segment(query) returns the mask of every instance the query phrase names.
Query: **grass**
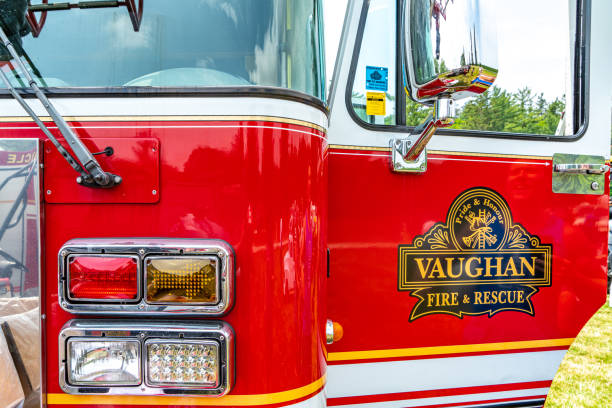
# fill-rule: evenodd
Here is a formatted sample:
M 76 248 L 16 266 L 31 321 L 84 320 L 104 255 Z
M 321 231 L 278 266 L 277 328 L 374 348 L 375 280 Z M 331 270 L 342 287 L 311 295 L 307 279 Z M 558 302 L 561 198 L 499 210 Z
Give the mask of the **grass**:
M 612 307 L 608 307 L 609 301 L 598 311 L 582 330 L 568 351 L 551 386 L 545 407 L 549 408 L 566 407 L 612 407 Z

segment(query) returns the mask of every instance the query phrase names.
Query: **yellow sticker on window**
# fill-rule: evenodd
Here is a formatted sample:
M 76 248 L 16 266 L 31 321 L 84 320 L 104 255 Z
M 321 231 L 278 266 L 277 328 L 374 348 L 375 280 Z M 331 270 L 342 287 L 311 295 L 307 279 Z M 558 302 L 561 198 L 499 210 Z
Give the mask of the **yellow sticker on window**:
M 379 115 L 386 116 L 386 96 L 384 92 L 366 92 L 366 115 Z

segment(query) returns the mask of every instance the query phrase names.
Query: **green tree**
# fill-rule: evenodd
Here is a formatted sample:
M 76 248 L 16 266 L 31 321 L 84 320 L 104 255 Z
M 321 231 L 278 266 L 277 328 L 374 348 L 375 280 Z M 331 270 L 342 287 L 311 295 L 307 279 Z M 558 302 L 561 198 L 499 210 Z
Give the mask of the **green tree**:
M 545 99 L 543 94 L 535 95 L 527 86 L 513 93 L 493 86 L 491 89 L 466 103 L 458 114 L 453 129 L 468 129 L 488 131 L 536 134 L 554 134 L 565 109 L 565 97 L 549 102 Z
M 426 105 L 415 102 L 408 97 L 406 99 L 406 124 L 409 126 L 416 126 L 423 122 L 424 120 L 432 110 L 432 108 Z

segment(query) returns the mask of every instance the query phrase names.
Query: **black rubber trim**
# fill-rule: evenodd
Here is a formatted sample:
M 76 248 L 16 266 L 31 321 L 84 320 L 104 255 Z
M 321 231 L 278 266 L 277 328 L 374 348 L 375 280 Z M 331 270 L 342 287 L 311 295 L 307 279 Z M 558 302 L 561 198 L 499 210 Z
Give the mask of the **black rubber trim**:
M 406 93 L 404 90 L 404 79 L 403 70 L 404 52 L 403 48 L 404 38 L 403 33 L 401 29 L 404 25 L 404 17 L 403 6 L 406 0 L 397 0 L 396 3 L 396 88 L 396 113 L 396 123 L 400 126 L 406 126 Z
M 545 399 L 532 399 L 534 400 L 516 402 L 498 403 L 499 404 L 482 405 L 477 402 L 473 402 L 473 406 L 477 406 L 479 408 L 508 408 L 539 407 L 543 407 L 545 403 Z
M 538 134 L 495 132 L 472 130 L 442 129 L 436 130 L 436 135 L 449 136 L 474 137 L 530 140 L 572 142 L 581 139 L 586 132 L 589 122 L 589 116 L 590 52 L 590 44 L 591 0 L 577 0 L 574 70 L 574 129 L 578 129 L 574 135 L 561 136 Z M 376 125 L 365 122 L 355 113 L 352 104 L 352 90 L 367 17 L 370 4 L 370 0 L 364 0 L 353 51 L 345 95 L 345 103 L 350 116 L 359 126 L 365 129 L 375 131 L 402 133 L 410 133 L 415 127 L 398 125 Z M 400 55 L 396 55 L 396 69 L 403 70 Z M 396 27 L 398 38 L 402 38 L 401 27 Z M 402 5 L 402 1 L 398 0 L 398 7 Z M 396 100 L 400 99 L 396 95 Z M 396 111 L 396 121 L 398 116 Z
M 46 95 L 53 98 L 84 98 L 89 97 L 104 98 L 131 97 L 135 98 L 148 97 L 225 97 L 229 98 L 244 97 L 258 97 L 288 100 L 307 104 L 320 110 L 329 117 L 329 110 L 327 104 L 315 97 L 301 92 L 284 88 L 272 87 L 213 87 L 209 88 L 187 87 L 170 87 L 166 88 L 148 87 L 110 87 L 98 88 L 54 87 L 42 88 Z M 29 89 L 17 89 L 24 98 L 35 98 L 34 92 Z M 10 93 L 5 89 L 0 89 L 0 98 L 11 98 Z
M 362 120 L 355 112 L 352 103 L 352 91 L 355 79 L 356 69 L 357 66 L 366 23 L 371 0 L 365 0 L 361 11 L 355 43 L 353 50 L 345 94 L 345 103 L 350 116 L 359 126 L 367 130 L 389 132 L 408 132 L 413 128 L 400 125 L 378 125 L 369 123 Z M 396 79 L 398 76 L 397 72 L 401 69 L 398 65 L 399 59 L 396 54 Z M 396 27 L 396 42 L 400 31 L 401 27 Z M 398 96 L 397 91 L 398 87 L 398 83 L 396 80 L 396 103 L 398 103 Z M 396 104 L 396 122 L 398 118 L 398 109 Z M 398 8 L 402 2 L 398 1 Z M 399 10 L 396 10 L 396 14 L 399 14 Z M 396 48 L 400 46 L 398 44 Z

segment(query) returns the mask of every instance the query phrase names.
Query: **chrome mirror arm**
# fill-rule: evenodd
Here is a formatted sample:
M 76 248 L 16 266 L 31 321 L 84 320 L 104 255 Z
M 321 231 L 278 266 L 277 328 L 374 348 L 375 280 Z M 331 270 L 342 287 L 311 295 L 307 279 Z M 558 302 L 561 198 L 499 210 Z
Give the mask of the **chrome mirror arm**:
M 396 172 L 403 172 L 422 173 L 426 171 L 427 167 L 427 157 L 426 146 L 438 128 L 451 126 L 454 122 L 455 113 L 453 100 L 446 98 L 435 101 L 433 112 L 405 138 L 393 138 L 390 142 L 393 170 Z
M 0 28 L 0 40 L 11 56 L 19 69 L 26 78 L 35 95 L 49 114 L 81 164 L 77 162 L 71 154 L 60 144 L 30 107 L 14 88 L 4 73 L 0 71 L 0 76 L 11 94 L 46 135 L 74 170 L 81 174 L 77 178 L 77 183 L 90 187 L 96 187 L 109 188 L 121 183 L 121 177 L 104 171 L 92 154 L 68 125 L 38 86 L 25 66 L 1 25 Z

